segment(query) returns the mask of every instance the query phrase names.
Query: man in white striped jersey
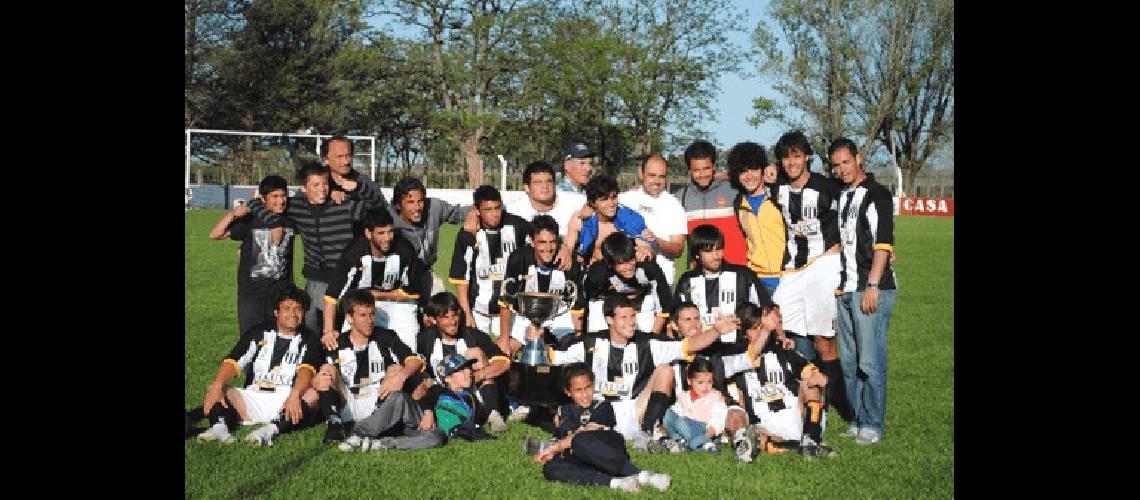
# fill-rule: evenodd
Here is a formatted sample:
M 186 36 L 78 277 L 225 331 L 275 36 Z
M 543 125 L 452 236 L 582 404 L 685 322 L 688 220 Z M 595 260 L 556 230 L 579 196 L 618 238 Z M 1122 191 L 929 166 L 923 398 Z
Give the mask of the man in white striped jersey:
M 474 208 L 478 213 L 480 228 L 476 233 L 461 231 L 456 238 L 448 281 L 456 285 L 456 295 L 462 308 L 468 326 L 474 327 L 487 334 L 498 333 L 500 317 L 499 294 L 509 257 L 516 249 L 525 245 L 529 237 L 529 223 L 517 216 L 503 212 L 501 195 L 497 189 L 488 185 L 481 185 L 473 193 Z
M 780 209 L 787 229 L 787 243 L 783 263 L 783 277 L 772 299 L 780 306 L 786 333 L 796 342 L 797 350 L 808 359 L 815 362 L 829 379 L 839 381 L 842 376 L 834 327 L 835 319 L 835 291 L 838 287 L 840 266 L 838 220 L 836 213 L 837 199 L 841 187 L 837 182 L 810 171 L 809 167 L 813 153 L 810 143 L 802 132 L 794 131 L 781 135 L 775 147 L 775 154 L 786 179 L 774 188 L 773 197 Z M 831 384 L 830 400 L 844 419 L 851 420 L 852 414 L 844 396 L 842 384 Z
M 724 236 L 717 227 L 710 224 L 704 224 L 694 228 L 689 236 L 689 253 L 697 259 L 698 268 L 687 271 L 678 278 L 676 293 L 677 301 L 691 301 L 699 307 L 702 325 L 706 328 L 712 327 L 719 315 L 734 315 L 739 306 L 748 303 L 759 305 L 771 304 L 772 300 L 754 273 L 745 266 L 725 262 L 723 256 L 725 241 Z M 734 330 L 722 336 L 720 340 L 726 343 L 743 342 Z
M 828 147 L 828 156 L 845 188 L 839 195 L 838 214 L 841 249 L 841 270 L 836 302 L 840 357 L 848 398 L 854 409 L 854 417 L 843 436 L 856 436 L 856 443 L 873 445 L 881 439 L 885 421 L 887 362 L 887 332 L 897 291 L 895 274 L 889 262 L 894 245 L 893 222 L 893 203 L 888 190 L 867 176 L 855 143 L 848 138 L 838 138 Z

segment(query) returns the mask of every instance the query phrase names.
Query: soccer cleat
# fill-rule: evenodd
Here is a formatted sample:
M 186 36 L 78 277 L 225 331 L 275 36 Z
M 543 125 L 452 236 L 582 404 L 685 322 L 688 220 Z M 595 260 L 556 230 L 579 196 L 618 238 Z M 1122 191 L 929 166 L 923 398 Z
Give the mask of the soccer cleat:
M 849 438 L 853 438 L 857 437 L 861 429 L 856 425 L 852 424 L 843 432 L 839 434 L 840 437 Z
M 643 452 L 649 452 L 649 444 L 652 440 L 650 434 L 643 430 L 639 430 L 632 436 L 632 449 Z
M 361 452 L 378 451 L 383 451 L 395 449 L 396 445 L 394 439 L 390 437 L 385 437 L 381 438 L 364 438 L 361 447 Z
M 750 425 L 746 427 L 744 439 L 738 439 L 734 445 L 735 450 L 738 460 L 742 463 L 751 463 L 755 458 L 759 451 L 758 445 L 759 437 L 759 427 L 756 425 Z
M 273 447 L 273 437 L 278 434 L 278 429 L 276 425 L 272 423 L 269 423 L 252 432 L 246 437 L 246 441 L 256 446 L 264 446 Z
M 358 447 L 362 447 L 362 440 L 360 436 L 356 435 L 352 435 L 347 438 L 337 446 L 342 451 L 349 452 Z
M 811 444 L 801 446 L 801 453 L 805 458 L 810 460 L 819 457 L 823 457 L 828 458 L 837 456 L 837 452 L 830 446 L 823 444 Z
M 664 491 L 668 489 L 671 483 L 671 478 L 668 474 L 660 473 L 655 473 L 643 470 L 637 477 L 638 482 L 642 484 L 648 485 L 661 491 Z
M 871 428 L 861 428 L 855 440 L 858 444 L 867 445 L 874 444 L 880 441 L 881 435 L 879 431 Z
M 508 420 L 511 421 L 518 421 L 525 420 L 529 414 L 530 410 L 529 406 L 523 406 L 521 405 L 511 411 Z
M 704 451 L 711 454 L 715 454 L 719 453 L 719 449 L 714 442 L 707 442 L 700 446 L 700 450 Z
M 323 444 L 329 444 L 344 440 L 345 439 L 343 422 L 338 421 L 333 422 L 328 422 L 326 431 L 323 438 Z
M 636 493 L 640 491 L 640 484 L 636 475 L 620 478 L 614 478 L 611 482 L 611 488 L 618 489 L 631 493 Z
M 198 434 L 197 439 L 198 442 L 207 442 L 218 441 L 225 444 L 231 443 L 235 441 L 235 437 L 230 433 L 226 425 L 222 422 L 218 422 L 202 433 Z
M 503 419 L 497 410 L 493 410 L 488 416 L 487 423 L 492 432 L 504 432 L 509 429 L 508 425 Z

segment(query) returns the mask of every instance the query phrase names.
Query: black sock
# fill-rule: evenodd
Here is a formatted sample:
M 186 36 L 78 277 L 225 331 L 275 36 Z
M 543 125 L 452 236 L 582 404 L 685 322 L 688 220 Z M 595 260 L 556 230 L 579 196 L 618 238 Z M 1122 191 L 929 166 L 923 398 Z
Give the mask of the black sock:
M 839 359 L 827 361 L 819 361 L 818 365 L 823 373 L 828 378 L 827 396 L 825 399 L 829 407 L 835 407 L 841 418 L 849 422 L 854 418 L 854 411 L 846 397 L 845 384 L 841 365 Z
M 342 409 L 342 399 L 339 394 L 335 390 L 331 389 L 324 391 L 318 391 L 318 400 L 317 407 L 322 419 L 328 422 L 341 422 L 340 414 Z
M 211 426 L 217 424 L 219 421 L 224 423 L 228 429 L 233 430 L 237 428 L 241 420 L 240 415 L 230 402 L 228 408 L 224 408 L 221 402 L 214 404 L 207 415 Z
M 479 389 L 483 399 L 483 403 L 489 408 L 488 413 L 493 410 L 498 410 L 501 406 L 499 389 L 497 383 L 490 383 L 482 386 Z M 499 413 L 502 417 L 502 412 Z
M 824 414 L 826 413 L 827 407 L 826 403 L 816 402 L 807 402 L 803 409 L 804 413 L 803 418 L 802 436 L 805 438 L 811 438 L 816 445 L 822 443 L 823 425 Z
M 669 408 L 669 397 L 664 393 L 655 391 L 650 394 L 643 419 L 642 424 L 642 430 L 648 433 L 652 434 L 657 421 L 661 419 Z

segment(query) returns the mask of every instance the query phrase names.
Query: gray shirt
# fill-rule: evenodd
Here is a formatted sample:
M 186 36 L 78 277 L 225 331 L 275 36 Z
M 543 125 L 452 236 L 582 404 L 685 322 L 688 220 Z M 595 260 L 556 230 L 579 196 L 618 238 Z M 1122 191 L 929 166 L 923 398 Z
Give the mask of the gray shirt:
M 444 223 L 461 224 L 472 206 L 457 206 L 440 199 L 432 197 L 425 199 L 424 214 L 420 224 L 409 224 L 395 211 L 395 203 L 387 205 L 393 218 L 395 228 L 404 239 L 411 243 L 418 256 L 430 270 L 436 260 L 440 226 Z

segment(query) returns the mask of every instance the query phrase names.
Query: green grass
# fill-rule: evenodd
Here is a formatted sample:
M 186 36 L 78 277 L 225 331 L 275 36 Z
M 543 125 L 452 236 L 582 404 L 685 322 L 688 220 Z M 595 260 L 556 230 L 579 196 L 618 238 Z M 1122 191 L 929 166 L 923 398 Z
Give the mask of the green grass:
M 727 497 L 925 498 L 954 496 L 953 319 L 953 219 L 926 217 L 896 218 L 897 273 L 901 285 L 889 333 L 890 358 L 886 438 L 873 447 L 863 447 L 836 435 L 846 427 L 832 410 L 825 440 L 839 451 L 839 458 L 807 462 L 797 455 L 760 456 L 755 464 L 739 465 L 728 449 L 715 456 L 696 454 L 677 456 L 632 454 L 636 466 L 674 475 L 669 495 Z M 525 436 L 545 436 L 540 430 L 512 422 L 512 428 L 496 441 L 475 443 L 454 442 L 443 448 L 416 452 L 344 453 L 320 443 L 324 426 L 280 437 L 272 449 L 254 448 L 241 441 L 230 445 L 200 444 L 188 439 L 185 445 L 185 493 L 187 497 L 242 497 L 260 495 L 279 498 L 330 497 L 486 497 L 566 498 L 625 497 L 613 490 L 553 483 L 543 480 L 540 467 L 522 453 L 520 441 Z M 224 211 L 190 211 L 185 214 L 186 260 L 185 407 L 201 405 L 203 392 L 236 339 L 236 241 L 208 241 L 209 230 Z M 446 275 L 456 226 L 444 226 L 435 273 Z M 297 286 L 304 286 L 300 271 L 302 249 L 296 248 Z M 640 496 L 663 496 L 654 489 L 643 490 Z M 238 430 L 239 440 L 253 428 Z

